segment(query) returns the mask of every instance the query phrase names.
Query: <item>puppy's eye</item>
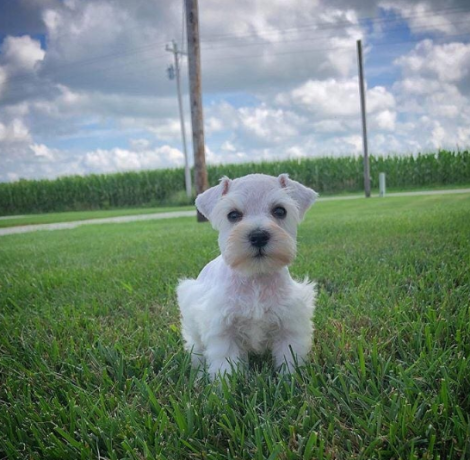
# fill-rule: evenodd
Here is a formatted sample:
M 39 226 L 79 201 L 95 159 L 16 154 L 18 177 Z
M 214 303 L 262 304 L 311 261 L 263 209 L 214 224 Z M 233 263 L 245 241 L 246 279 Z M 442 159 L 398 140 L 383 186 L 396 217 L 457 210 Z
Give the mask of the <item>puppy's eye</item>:
M 227 216 L 227 217 L 230 222 L 237 222 L 241 220 L 243 216 L 243 214 L 242 213 L 236 210 L 229 212 Z
M 272 211 L 273 216 L 279 219 L 283 219 L 286 217 L 287 213 L 286 209 L 285 208 L 281 206 L 276 206 Z

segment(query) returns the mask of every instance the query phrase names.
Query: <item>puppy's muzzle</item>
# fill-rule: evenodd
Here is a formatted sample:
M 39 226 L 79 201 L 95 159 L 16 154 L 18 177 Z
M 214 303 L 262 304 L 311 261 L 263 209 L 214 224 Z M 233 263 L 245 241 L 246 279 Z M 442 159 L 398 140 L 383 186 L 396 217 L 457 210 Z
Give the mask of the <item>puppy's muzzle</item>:
M 271 237 L 270 233 L 265 230 L 258 229 L 249 233 L 248 238 L 250 242 L 251 245 L 256 248 L 261 248 L 265 247 L 268 243 Z

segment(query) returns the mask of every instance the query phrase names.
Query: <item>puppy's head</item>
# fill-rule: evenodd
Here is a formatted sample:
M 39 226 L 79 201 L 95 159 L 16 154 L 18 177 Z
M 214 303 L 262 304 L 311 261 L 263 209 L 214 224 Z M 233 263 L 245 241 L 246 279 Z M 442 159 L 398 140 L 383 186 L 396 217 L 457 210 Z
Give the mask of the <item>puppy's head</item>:
M 275 177 L 259 174 L 254 174 L 233 180 L 223 177 L 218 185 L 209 189 L 197 197 L 196 205 L 199 210 L 211 223 L 214 228 L 219 231 L 219 245 L 225 262 L 234 269 L 249 274 L 274 272 L 294 261 L 296 253 L 296 241 L 297 227 L 307 210 L 315 201 L 317 194 L 312 190 L 291 179 L 285 174 Z

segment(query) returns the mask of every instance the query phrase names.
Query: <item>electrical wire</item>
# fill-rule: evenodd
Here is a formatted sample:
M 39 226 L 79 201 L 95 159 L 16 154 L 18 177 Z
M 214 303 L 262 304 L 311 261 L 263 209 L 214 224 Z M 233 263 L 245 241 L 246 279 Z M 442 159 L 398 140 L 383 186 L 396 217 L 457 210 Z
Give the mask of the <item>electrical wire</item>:
M 323 34 L 321 35 L 315 35 L 307 38 L 303 38 L 288 40 L 278 40 L 257 42 L 243 43 L 245 44 L 218 46 L 205 46 L 201 48 L 207 51 L 208 50 L 218 50 L 232 48 L 241 48 L 255 46 L 264 46 L 277 44 L 310 42 L 325 39 L 331 39 L 335 38 L 344 39 L 346 38 L 351 39 L 351 37 L 345 37 L 333 36 L 330 34 Z M 426 32 L 431 27 L 435 27 L 449 25 L 448 23 L 432 23 L 413 28 L 413 32 L 417 30 Z M 409 26 L 404 25 L 388 30 L 389 32 L 393 31 L 394 32 L 402 30 L 408 30 Z M 462 24 L 466 24 L 470 26 L 469 20 L 462 20 L 450 24 L 453 26 Z
M 239 55 L 235 55 L 210 58 L 212 57 L 205 58 L 202 56 L 203 61 L 218 61 L 238 59 L 253 58 L 287 55 L 310 53 L 324 51 L 347 50 L 356 50 L 356 44 L 350 46 L 332 47 L 324 48 L 326 47 L 315 48 L 299 49 L 283 52 L 269 52 L 269 54 Z M 421 42 L 425 39 L 420 38 L 415 40 L 407 40 L 392 42 L 388 42 L 373 44 L 372 47 L 392 46 L 417 43 Z M 470 33 L 465 33 L 463 34 L 448 35 L 445 37 L 469 37 Z
M 96 63 L 102 63 L 103 61 L 117 59 L 125 57 L 132 56 L 141 52 L 154 52 L 156 47 L 162 47 L 168 42 L 157 42 L 153 43 L 148 43 L 139 47 L 129 48 L 128 50 L 96 56 L 89 58 L 71 62 L 50 68 L 42 75 L 47 77 L 49 73 L 53 74 L 64 69 L 67 70 L 72 67 L 81 67 Z M 14 75 L 15 81 L 19 82 L 23 79 L 27 79 L 32 75 L 36 75 L 36 71 L 31 71 L 20 73 Z
M 355 24 L 350 21 L 344 21 L 331 24 L 324 24 L 312 23 L 292 28 L 282 29 L 261 29 L 255 33 L 240 35 L 235 34 L 213 35 L 205 35 L 201 36 L 201 42 L 208 41 L 220 41 L 236 39 L 236 40 L 275 34 L 293 33 L 314 28 L 315 30 L 332 29 L 342 28 L 356 26 L 360 26 L 360 24 Z M 407 21 L 411 19 L 418 19 L 436 16 L 436 12 L 441 15 L 470 13 L 469 8 L 459 7 L 452 7 L 439 10 L 434 10 L 426 14 L 419 14 L 406 16 L 402 16 L 398 19 L 402 21 Z M 371 17 L 360 18 L 358 21 L 369 22 L 373 23 L 371 25 L 397 21 L 398 17 L 386 18 L 375 16 Z

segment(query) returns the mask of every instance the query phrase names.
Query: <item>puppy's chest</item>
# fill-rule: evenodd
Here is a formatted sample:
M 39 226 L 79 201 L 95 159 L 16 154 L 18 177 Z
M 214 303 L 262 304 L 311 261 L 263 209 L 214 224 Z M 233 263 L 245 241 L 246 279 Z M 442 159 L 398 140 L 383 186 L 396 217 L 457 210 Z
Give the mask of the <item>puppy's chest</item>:
M 286 298 L 285 290 L 278 288 L 274 285 L 266 286 L 243 286 L 235 289 L 231 296 L 231 304 L 230 309 L 232 315 L 240 320 L 246 320 L 254 322 L 265 322 L 279 317 L 285 308 Z
M 271 340 L 281 328 L 283 319 L 285 316 L 286 304 L 285 293 L 282 289 L 278 289 L 274 286 L 267 287 L 245 287 L 232 295 L 231 300 L 229 319 L 239 341 L 244 348 L 257 352 L 261 352 L 270 347 Z

